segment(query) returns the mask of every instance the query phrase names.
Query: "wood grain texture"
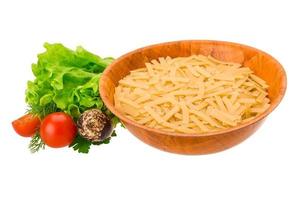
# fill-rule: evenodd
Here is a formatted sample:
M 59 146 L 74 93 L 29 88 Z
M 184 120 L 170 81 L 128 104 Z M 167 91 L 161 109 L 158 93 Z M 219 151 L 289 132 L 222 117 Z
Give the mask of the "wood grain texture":
M 101 97 L 107 108 L 113 112 L 116 116 L 120 118 L 128 130 L 145 143 L 165 151 L 182 154 L 207 154 L 221 151 L 229 148 L 242 142 L 257 130 L 264 120 L 266 116 L 270 114 L 279 104 L 285 93 L 287 81 L 285 72 L 281 64 L 268 54 L 260 50 L 244 45 L 235 43 L 218 41 L 196 40 L 190 40 L 188 41 L 178 41 L 159 44 L 154 45 L 138 49 L 122 56 L 116 60 L 109 66 L 107 67 L 99 81 L 99 88 Z M 118 81 L 128 74 L 132 70 L 143 67 L 145 67 L 145 62 L 162 57 L 168 56 L 172 57 L 196 55 L 196 54 L 211 55 L 220 60 L 236 62 L 240 63 L 252 69 L 255 73 L 266 81 L 269 85 L 269 97 L 271 100 L 271 105 L 267 111 L 258 116 L 254 119 L 248 122 L 235 127 L 219 131 L 197 134 L 191 134 L 170 132 L 154 129 L 138 124 L 122 115 L 119 111 L 115 109 L 113 96 L 115 87 L 118 85 Z

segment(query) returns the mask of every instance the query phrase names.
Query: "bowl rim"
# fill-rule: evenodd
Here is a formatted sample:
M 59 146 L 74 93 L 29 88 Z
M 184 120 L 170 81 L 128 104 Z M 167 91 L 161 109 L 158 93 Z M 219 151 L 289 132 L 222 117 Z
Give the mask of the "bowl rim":
M 202 137 L 218 135 L 227 133 L 238 130 L 244 128 L 264 119 L 267 116 L 277 107 L 283 98 L 285 94 L 287 86 L 287 77 L 286 72 L 282 65 L 274 57 L 267 53 L 257 48 L 242 44 L 233 42 L 216 40 L 178 40 L 176 41 L 172 41 L 154 44 L 145 46 L 134 50 L 122 55 L 115 60 L 105 69 L 100 77 L 99 84 L 99 92 L 102 100 L 106 107 L 116 116 L 122 121 L 139 128 L 147 130 L 149 132 L 164 135 L 174 136 L 181 137 Z M 104 78 L 109 72 L 111 68 L 125 58 L 129 56 L 140 52 L 146 49 L 150 49 L 159 46 L 166 45 L 170 45 L 178 43 L 178 42 L 183 43 L 193 43 L 191 42 L 222 44 L 228 46 L 241 46 L 255 51 L 265 55 L 267 57 L 275 62 L 282 72 L 283 76 L 282 77 L 282 82 L 280 90 L 280 95 L 274 99 L 269 108 L 264 112 L 252 119 L 246 122 L 233 127 L 215 131 L 196 133 L 192 133 L 170 132 L 166 131 L 152 128 L 139 124 L 123 115 L 122 113 L 117 110 L 113 104 L 109 103 L 108 95 L 104 94 Z

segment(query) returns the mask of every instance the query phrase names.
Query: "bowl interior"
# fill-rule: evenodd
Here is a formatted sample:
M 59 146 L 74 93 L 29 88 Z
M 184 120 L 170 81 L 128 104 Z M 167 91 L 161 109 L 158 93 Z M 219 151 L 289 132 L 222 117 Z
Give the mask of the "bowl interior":
M 110 65 L 104 72 L 99 83 L 101 97 L 107 107 L 117 116 L 123 120 L 127 120 L 123 115 L 114 108 L 114 91 L 120 79 L 129 74 L 130 71 L 135 69 L 145 67 L 145 63 L 157 58 L 169 56 L 172 57 L 187 56 L 201 54 L 208 56 L 211 55 L 220 60 L 241 63 L 245 66 L 251 68 L 254 72 L 256 74 L 265 80 L 269 86 L 268 91 L 271 102 L 271 105 L 268 110 L 259 117 L 261 119 L 271 112 L 280 102 L 285 92 L 286 86 L 286 75 L 284 70 L 278 61 L 266 53 L 257 49 L 244 45 L 230 42 L 212 41 L 193 40 L 191 41 L 181 41 L 164 43 L 150 46 L 135 50 L 119 58 Z M 259 119 L 255 118 L 247 123 L 252 123 Z

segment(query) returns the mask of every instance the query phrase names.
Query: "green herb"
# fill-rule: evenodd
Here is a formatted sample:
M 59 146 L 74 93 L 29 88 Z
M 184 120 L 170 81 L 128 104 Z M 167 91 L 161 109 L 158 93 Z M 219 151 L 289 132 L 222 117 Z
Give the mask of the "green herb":
M 78 151 L 80 153 L 88 153 L 91 145 L 91 142 L 82 137 L 78 134 L 77 135 L 73 142 L 68 146 L 71 147 L 72 147 L 74 151 Z
M 35 153 L 42 149 L 45 149 L 45 145 L 43 141 L 41 140 L 40 135 L 38 132 L 33 136 L 32 137 L 32 138 L 30 142 L 29 147 L 31 153 Z
M 114 130 L 110 138 L 108 138 L 100 142 L 94 143 L 90 142 L 92 141 L 86 140 L 86 139 L 82 137 L 78 134 L 71 145 L 68 147 L 72 147 L 74 151 L 78 151 L 80 153 L 88 153 L 90 149 L 90 146 L 93 145 L 109 144 L 111 139 L 111 137 L 113 137 L 117 136 Z
M 30 113 L 37 115 L 40 119 L 42 119 L 47 115 L 51 113 L 60 111 L 57 107 L 55 103 L 48 103 L 48 104 L 43 106 L 36 104 L 31 105 L 28 110 L 27 112 Z

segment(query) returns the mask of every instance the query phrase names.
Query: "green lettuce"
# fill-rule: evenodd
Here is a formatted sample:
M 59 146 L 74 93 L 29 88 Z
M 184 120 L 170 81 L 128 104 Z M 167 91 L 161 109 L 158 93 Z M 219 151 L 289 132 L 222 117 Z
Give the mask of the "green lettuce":
M 32 71 L 35 77 L 34 81 L 28 81 L 26 92 L 26 101 L 31 108 L 42 108 L 54 104 L 56 108 L 69 114 L 76 120 L 82 112 L 90 108 L 98 108 L 107 113 L 111 114 L 106 109 L 99 95 L 98 86 L 100 76 L 106 66 L 110 64 L 114 59 L 110 57 L 106 58 L 102 58 L 89 52 L 80 46 L 74 51 L 65 47 L 61 44 L 53 44 L 45 43 L 46 52 L 39 54 L 37 63 L 32 64 Z

